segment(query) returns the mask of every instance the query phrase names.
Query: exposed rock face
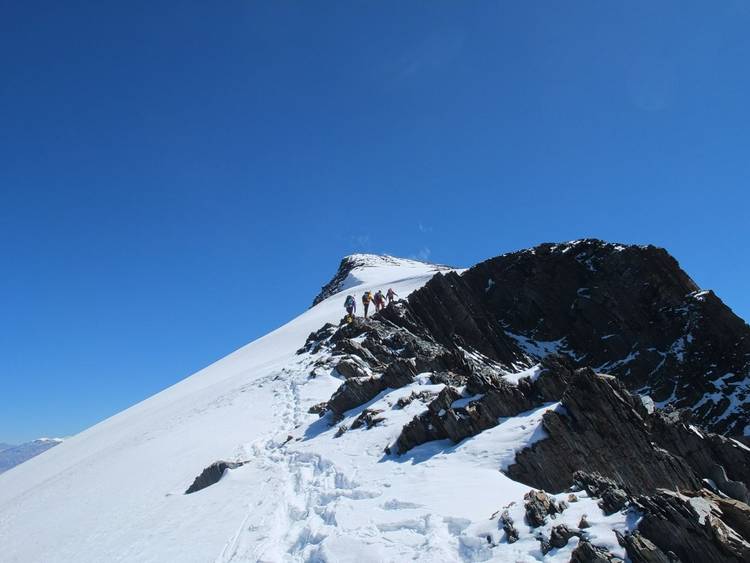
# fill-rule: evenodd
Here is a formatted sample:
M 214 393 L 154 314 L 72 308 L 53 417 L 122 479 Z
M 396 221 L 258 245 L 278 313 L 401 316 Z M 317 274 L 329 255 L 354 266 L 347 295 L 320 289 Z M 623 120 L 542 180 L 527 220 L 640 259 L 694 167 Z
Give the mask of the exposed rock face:
M 217 461 L 205 468 L 185 492 L 185 494 L 191 494 L 206 488 L 218 482 L 223 476 L 226 471 L 232 469 L 242 466 L 245 462 L 239 462 Z
M 506 534 L 505 538 L 507 543 L 511 544 L 519 539 L 519 534 L 517 530 L 514 525 L 514 522 L 506 509 L 502 514 L 499 521 L 500 525 Z
M 695 470 L 697 474 L 704 478 L 710 478 L 716 485 L 720 491 L 732 498 L 740 500 L 746 503 L 750 502 L 747 483 L 750 483 L 750 466 L 747 448 L 732 439 L 702 431 L 680 418 L 678 413 L 655 412 L 649 419 L 650 427 L 655 440 L 659 445 L 673 454 L 684 458 Z
M 643 518 L 638 528 L 640 534 L 665 552 L 671 551 L 684 561 L 700 561 L 733 562 L 750 561 L 750 537 L 742 536 L 743 524 L 745 533 L 750 516 L 750 508 L 743 503 L 735 502 L 736 513 L 725 515 L 717 501 L 719 497 L 712 497 L 704 493 L 700 496 L 689 497 L 676 493 L 662 490 L 653 495 L 638 498 L 637 504 L 644 514 Z
M 579 487 L 585 489 L 591 497 L 602 498 L 599 504 L 606 516 L 622 510 L 627 503 L 629 499 L 627 494 L 618 485 L 614 480 L 602 476 L 596 473 L 592 474 L 581 471 L 577 471 L 574 476 L 575 484 Z
M 518 386 L 507 383 L 499 375 L 480 370 L 471 371 L 463 380 L 469 393 L 480 398 L 454 409 L 453 403 L 461 398 L 457 389 L 448 385 L 430 405 L 429 409 L 406 426 L 397 441 L 397 451 L 402 454 L 416 446 L 431 440 L 448 438 L 457 443 L 464 439 L 496 426 L 499 418 L 509 417 L 559 399 L 573 373 L 570 362 L 563 357 L 547 356 L 541 363 L 540 372 L 536 380 L 520 379 Z
M 565 546 L 572 537 L 580 537 L 582 533 L 569 529 L 566 525 L 562 524 L 552 528 L 549 543 L 552 548 L 561 548 Z
M 340 291 L 346 279 L 349 275 L 357 266 L 361 265 L 362 261 L 355 256 L 348 256 L 343 258 L 335 275 L 328 283 L 321 288 L 321 292 L 314 298 L 312 305 L 313 307 L 322 301 Z
M 538 487 L 557 492 L 565 490 L 573 481 L 576 471 L 598 472 L 604 476 L 616 475 L 620 484 L 631 493 L 650 491 L 658 487 L 675 488 L 701 488 L 701 483 L 687 462 L 654 444 L 645 419 L 648 415 L 639 399 L 631 395 L 619 381 L 610 376 L 597 375 L 589 369 L 582 369 L 577 372 L 562 398 L 563 412 L 552 411 L 545 413 L 543 424 L 551 439 L 542 440 L 517 455 L 515 464 L 509 467 L 507 473 L 513 479 Z M 556 471 L 544 471 L 540 468 L 553 467 Z
M 382 314 L 393 322 L 427 334 L 446 347 L 476 350 L 502 366 L 520 365 L 554 350 L 568 354 L 580 365 L 618 376 L 629 389 L 650 392 L 655 400 L 695 410 L 695 422 L 717 433 L 741 435 L 750 418 L 748 375 L 750 371 L 750 328 L 711 292 L 702 292 L 665 250 L 654 247 L 625 246 L 586 240 L 562 245 L 545 244 L 526 251 L 507 254 L 478 264 L 460 276 L 453 273 L 436 276 L 424 287 L 410 296 L 407 310 L 395 317 L 387 310 Z
M 679 562 L 679 558 L 671 552 L 665 553 L 652 542 L 642 536 L 639 532 L 635 532 L 624 537 L 620 535 L 618 538 L 620 542 L 626 549 L 627 555 L 633 563 L 675 563 Z
M 614 556 L 606 549 L 593 545 L 587 541 L 581 541 L 571 555 L 570 563 L 622 563 L 622 560 Z
M 363 427 L 369 429 L 383 421 L 383 418 L 378 416 L 382 413 L 382 410 L 374 409 L 365 409 L 354 421 L 351 426 L 351 429 L 357 429 Z
M 553 516 L 562 513 L 564 507 L 559 505 L 554 499 L 541 490 L 532 490 L 524 496 L 525 504 L 525 515 L 527 523 L 534 528 L 544 525 L 548 516 Z

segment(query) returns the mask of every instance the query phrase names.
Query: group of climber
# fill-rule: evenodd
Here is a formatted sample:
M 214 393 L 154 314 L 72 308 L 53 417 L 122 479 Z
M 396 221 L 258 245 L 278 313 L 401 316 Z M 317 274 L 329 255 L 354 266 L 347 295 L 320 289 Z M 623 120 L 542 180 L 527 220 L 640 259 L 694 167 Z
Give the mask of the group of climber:
M 384 296 L 382 290 L 378 290 L 374 295 L 369 290 L 364 293 L 362 297 L 362 301 L 364 312 L 364 318 L 368 318 L 368 312 L 370 303 L 374 303 L 376 312 L 381 311 L 386 305 L 386 300 L 389 305 L 397 298 L 397 293 L 390 287 Z M 353 295 L 349 294 L 346 298 L 344 304 L 347 314 L 345 318 L 347 322 L 352 322 L 356 311 L 356 301 Z

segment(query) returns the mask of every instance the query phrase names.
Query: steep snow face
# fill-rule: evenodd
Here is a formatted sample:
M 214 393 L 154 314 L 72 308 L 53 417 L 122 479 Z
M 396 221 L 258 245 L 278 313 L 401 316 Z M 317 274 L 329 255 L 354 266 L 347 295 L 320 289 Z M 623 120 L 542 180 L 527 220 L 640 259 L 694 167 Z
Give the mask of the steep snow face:
M 433 442 L 416 447 L 400 458 L 383 452 L 397 438 L 404 424 L 426 408 L 423 396 L 440 391 L 426 376 L 403 388 L 384 391 L 367 404 L 348 412 L 338 424 L 308 412 L 310 407 L 329 398 L 342 381 L 331 369 L 320 367 L 320 355 L 296 354 L 310 332 L 342 317 L 344 295 L 391 287 L 403 298 L 430 280 L 437 267 L 417 262 L 365 255 L 350 269 L 335 292 L 291 322 L 155 396 L 79 434 L 41 456 L 0 475 L 0 532 L 3 562 L 190 561 L 459 561 L 468 560 L 533 561 L 543 558 L 535 533 L 523 523 L 523 495 L 528 488 L 507 478 L 500 470 L 512 462 L 515 452 L 544 437 L 540 418 L 554 403 L 503 421 L 495 428 L 460 443 Z M 613 531 L 633 526 L 627 514 L 604 516 L 594 500 L 582 495 L 576 506 L 545 527 L 563 523 L 575 529 L 582 513 L 588 514 L 590 540 L 623 556 Z M 212 486 L 187 496 L 184 492 L 205 467 L 218 460 L 246 462 Z M 507 508 L 514 519 L 521 538 L 513 545 L 506 544 L 495 514 Z M 365 408 L 377 411 L 378 424 L 351 429 Z M 576 538 L 568 546 L 548 552 L 547 560 L 568 561 Z
M 321 293 L 313 300 L 313 305 L 317 305 L 324 300 L 340 292 L 350 289 L 354 289 L 361 285 L 370 286 L 374 284 L 388 285 L 405 278 L 422 276 L 426 272 L 449 271 L 453 268 L 410 259 L 399 258 L 387 255 L 361 254 L 352 254 L 343 259 L 335 276 L 322 288 Z M 370 288 L 363 286 L 363 291 Z

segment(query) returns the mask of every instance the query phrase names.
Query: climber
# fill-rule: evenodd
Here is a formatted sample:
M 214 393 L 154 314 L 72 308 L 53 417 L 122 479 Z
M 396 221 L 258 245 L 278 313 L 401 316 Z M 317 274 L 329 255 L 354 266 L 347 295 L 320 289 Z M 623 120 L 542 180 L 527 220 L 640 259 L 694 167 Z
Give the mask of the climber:
M 367 318 L 369 305 L 372 300 L 372 295 L 370 291 L 366 291 L 363 295 L 362 297 L 362 301 L 364 309 L 364 318 Z
M 386 295 L 388 300 L 389 305 L 394 301 L 397 296 L 396 292 L 391 288 L 389 288 Z
M 385 306 L 385 297 L 382 292 L 381 290 L 378 290 L 375 295 L 373 300 L 374 300 L 375 305 L 376 309 L 377 312 L 381 311 Z
M 347 295 L 345 302 L 345 307 L 347 314 L 345 318 L 346 322 L 351 323 L 353 319 L 356 312 L 356 301 L 352 295 Z

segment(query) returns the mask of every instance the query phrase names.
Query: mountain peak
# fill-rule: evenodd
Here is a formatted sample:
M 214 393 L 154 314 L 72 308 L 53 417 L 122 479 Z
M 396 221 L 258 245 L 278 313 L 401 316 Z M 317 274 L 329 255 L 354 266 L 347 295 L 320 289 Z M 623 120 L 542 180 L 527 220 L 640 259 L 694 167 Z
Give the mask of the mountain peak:
M 420 274 L 434 273 L 454 269 L 447 266 L 434 264 L 410 258 L 402 258 L 384 254 L 355 253 L 344 257 L 340 262 L 337 272 L 331 280 L 321 288 L 321 292 L 313 299 L 313 306 L 334 295 L 344 290 L 366 284 L 380 283 L 389 280 L 398 279 L 399 276 L 394 276 L 394 270 L 404 271 L 404 277 Z

